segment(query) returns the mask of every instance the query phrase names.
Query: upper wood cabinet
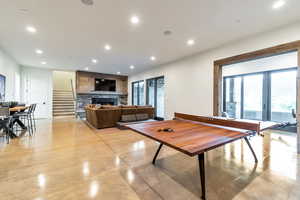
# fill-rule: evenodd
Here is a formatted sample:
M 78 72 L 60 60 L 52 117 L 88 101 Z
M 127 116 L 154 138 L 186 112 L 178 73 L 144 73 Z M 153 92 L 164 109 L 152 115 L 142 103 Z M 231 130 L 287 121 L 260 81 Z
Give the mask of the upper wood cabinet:
M 126 76 L 115 75 L 98 73 L 88 72 L 81 71 L 77 71 L 76 74 L 76 92 L 79 93 L 87 93 L 94 92 L 95 90 L 95 78 L 103 79 L 107 79 L 116 80 L 116 93 L 120 93 L 126 95 L 128 92 L 128 77 Z

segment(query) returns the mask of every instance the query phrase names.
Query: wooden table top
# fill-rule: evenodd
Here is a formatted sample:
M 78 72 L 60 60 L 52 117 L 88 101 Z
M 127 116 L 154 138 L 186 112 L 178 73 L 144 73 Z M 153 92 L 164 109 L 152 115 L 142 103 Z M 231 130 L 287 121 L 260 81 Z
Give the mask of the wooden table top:
M 148 122 L 136 124 L 127 125 L 125 126 L 141 134 L 184 153 L 190 156 L 194 156 L 215 148 L 242 138 L 250 135 L 246 131 L 234 129 L 229 129 L 220 127 L 214 125 L 212 126 L 197 122 L 182 120 L 174 119 L 176 120 L 159 121 L 153 122 Z M 162 128 L 170 128 L 174 130 L 174 132 L 163 132 L 157 131 Z
M 14 107 L 9 109 L 11 113 L 12 112 L 17 112 L 26 110 L 28 107 L 29 106 L 16 106 L 18 107 Z

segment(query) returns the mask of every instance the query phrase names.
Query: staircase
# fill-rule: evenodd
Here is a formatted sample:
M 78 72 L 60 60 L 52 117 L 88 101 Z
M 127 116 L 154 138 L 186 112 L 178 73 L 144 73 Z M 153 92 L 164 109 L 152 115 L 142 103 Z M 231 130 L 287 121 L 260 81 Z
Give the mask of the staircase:
M 64 90 L 53 90 L 53 117 L 62 117 L 71 116 L 75 116 L 75 109 L 73 93 L 70 89 L 70 91 Z

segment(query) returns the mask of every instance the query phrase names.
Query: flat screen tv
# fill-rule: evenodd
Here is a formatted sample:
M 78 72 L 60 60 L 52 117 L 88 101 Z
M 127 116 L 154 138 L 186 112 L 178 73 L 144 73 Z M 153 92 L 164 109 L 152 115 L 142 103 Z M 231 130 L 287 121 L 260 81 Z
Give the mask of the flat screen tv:
M 116 80 L 102 79 L 96 78 L 95 81 L 95 91 L 108 91 L 115 92 L 116 90 Z
M 6 80 L 5 76 L 4 76 L 0 74 L 0 102 L 6 101 L 5 100 L 5 89 L 6 85 L 5 87 L 6 81 Z

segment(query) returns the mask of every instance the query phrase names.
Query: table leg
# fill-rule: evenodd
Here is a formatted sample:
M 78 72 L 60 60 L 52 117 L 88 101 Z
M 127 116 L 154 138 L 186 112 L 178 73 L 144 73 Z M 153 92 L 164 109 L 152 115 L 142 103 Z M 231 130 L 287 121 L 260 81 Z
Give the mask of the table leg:
M 13 121 L 8 125 L 7 130 L 11 139 L 17 138 L 18 137 L 13 131 L 13 129 L 14 121 Z
M 27 128 L 23 122 L 18 118 L 16 118 L 15 121 L 16 124 L 17 122 L 19 126 L 23 129 L 27 129 Z
M 152 164 L 155 165 L 155 162 L 158 155 L 163 145 L 162 142 L 159 146 L 159 147 L 153 159 Z
M 14 131 L 10 128 L 7 129 L 9 135 L 11 139 L 13 139 L 19 137 L 13 132 Z
M 206 194 L 205 179 L 205 160 L 204 153 L 200 154 L 198 156 L 199 165 L 200 175 L 201 187 L 202 193 L 201 198 L 204 200 L 206 199 Z
M 252 153 L 254 157 L 255 161 L 255 163 L 258 163 L 258 160 L 254 151 L 247 137 L 244 138 Z

